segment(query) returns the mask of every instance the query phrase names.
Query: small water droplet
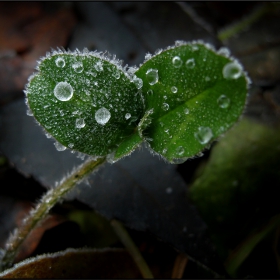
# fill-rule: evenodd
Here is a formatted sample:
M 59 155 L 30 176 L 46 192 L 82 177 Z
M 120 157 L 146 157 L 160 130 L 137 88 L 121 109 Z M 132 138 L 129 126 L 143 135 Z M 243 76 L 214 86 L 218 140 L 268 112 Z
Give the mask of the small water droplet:
M 210 81 L 210 77 L 206 76 L 205 79 L 206 82 Z
M 172 93 L 177 93 L 177 89 L 178 91 L 177 87 L 173 86 L 171 88 Z
M 84 70 L 82 62 L 75 62 L 72 66 L 72 67 L 76 73 L 80 73 L 83 72 L 83 68 Z
M 156 84 L 157 83 L 159 78 L 158 75 L 158 70 L 156 69 L 148 69 L 146 73 L 146 77 L 149 84 L 152 85 Z
M 80 129 L 81 128 L 85 127 L 85 122 L 83 118 L 80 118 L 76 119 L 76 125 L 75 123 L 76 128 Z
M 153 90 L 151 89 L 150 88 L 147 92 L 148 95 L 152 95 L 153 94 Z
M 173 56 L 172 62 L 174 67 L 178 68 L 181 67 L 182 63 L 182 61 L 180 57 L 179 56 L 175 56 L 174 58 Z
M 104 125 L 108 122 L 111 117 L 111 115 L 110 111 L 103 107 L 98 110 L 97 110 L 95 114 L 95 118 L 96 122 L 102 125 Z
M 176 152 L 176 154 L 180 156 L 184 154 L 185 151 L 183 147 L 182 146 L 178 146 L 180 147 L 177 147 Z
M 166 147 L 164 150 L 163 148 L 162 154 L 166 154 L 167 150 Z
M 197 51 L 199 49 L 197 45 L 192 45 L 192 49 L 193 51 Z
M 195 138 L 202 144 L 206 144 L 210 141 L 213 136 L 213 134 L 211 128 L 207 127 L 199 127 L 197 132 L 195 133 L 194 134 Z
M 217 102 L 220 108 L 228 108 L 230 104 L 230 100 L 227 96 L 223 95 L 221 95 L 217 100 Z
M 193 69 L 195 66 L 195 62 L 194 58 L 190 58 L 192 59 L 188 59 L 186 62 L 186 67 L 190 69 Z
M 234 62 L 229 62 L 231 63 L 226 64 L 223 69 L 223 77 L 226 79 L 236 79 L 240 77 L 242 73 L 242 69 L 240 65 L 238 63 Z
M 138 78 L 139 77 L 134 76 L 133 81 L 136 86 L 137 89 L 141 89 L 143 85 L 143 83 L 142 79 Z
M 72 149 L 74 146 L 74 145 L 75 144 L 71 143 L 67 146 Z
M 59 57 L 55 60 L 55 62 L 57 67 L 62 68 L 65 66 L 65 60 L 63 58 Z
M 71 85 L 69 83 L 65 82 L 59 82 L 54 89 L 54 94 L 57 99 L 61 101 L 67 101 L 71 99 L 73 95 L 73 89 Z
M 120 72 L 119 71 L 115 71 L 115 73 L 114 71 L 112 75 L 117 79 L 121 78 L 120 77 Z
M 130 118 L 131 118 L 131 114 L 129 113 L 128 112 L 125 116 L 125 118 L 126 120 Z
M 169 109 L 169 104 L 165 103 L 162 104 L 162 108 L 165 112 L 166 111 Z
M 33 116 L 33 114 L 31 110 L 31 109 L 28 108 L 26 112 L 27 115 L 29 116 Z
M 97 69 L 95 70 L 99 72 L 103 71 L 103 66 L 101 62 L 99 60 L 94 66 L 94 68 Z
M 66 147 L 59 143 L 60 142 L 55 142 L 54 144 L 57 150 L 58 151 L 62 151 L 66 150 Z
M 185 114 L 189 114 L 189 109 L 187 108 L 185 108 L 184 111 Z

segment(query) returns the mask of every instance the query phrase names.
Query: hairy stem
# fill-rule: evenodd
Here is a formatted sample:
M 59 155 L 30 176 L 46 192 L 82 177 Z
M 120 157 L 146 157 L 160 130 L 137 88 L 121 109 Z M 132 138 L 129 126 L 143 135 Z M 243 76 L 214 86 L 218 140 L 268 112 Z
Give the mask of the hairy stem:
M 144 259 L 141 254 L 126 230 L 121 223 L 116 220 L 112 220 L 111 223 L 112 226 L 124 245 L 131 255 L 140 271 L 144 279 L 145 278 L 154 278 L 153 275 Z
M 106 161 L 104 157 L 96 159 L 89 159 L 86 161 L 76 169 L 53 189 L 51 189 L 42 197 L 40 201 L 37 205 L 23 221 L 21 226 L 11 235 L 6 245 L 6 249 L 3 256 L 1 266 L 1 271 L 12 266 L 15 258 L 20 247 L 31 231 L 45 218 L 52 207 L 67 193 L 73 189 L 75 185 Z

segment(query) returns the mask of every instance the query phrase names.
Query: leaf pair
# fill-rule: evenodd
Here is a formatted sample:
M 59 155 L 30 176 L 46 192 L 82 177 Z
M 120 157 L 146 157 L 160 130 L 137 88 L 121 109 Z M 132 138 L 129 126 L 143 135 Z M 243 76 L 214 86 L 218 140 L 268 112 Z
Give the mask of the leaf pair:
M 43 126 L 45 130 L 59 142 L 55 145 L 59 151 L 68 148 L 93 156 L 107 156 L 113 162 L 132 152 L 144 140 L 153 151 L 172 163 L 179 163 L 198 154 L 214 140 L 232 126 L 238 119 L 244 109 L 249 81 L 241 65 L 234 59 L 229 56 L 228 50 L 222 48 L 217 52 L 209 45 L 199 41 L 188 43 L 177 41 L 175 45 L 163 51 L 159 51 L 153 56 L 148 54 L 145 61 L 138 69 L 122 67 L 120 61 L 100 53 L 87 51 L 79 52 L 54 51 L 41 60 L 38 66 L 38 73 L 30 77 L 26 90 L 27 102 L 36 120 Z

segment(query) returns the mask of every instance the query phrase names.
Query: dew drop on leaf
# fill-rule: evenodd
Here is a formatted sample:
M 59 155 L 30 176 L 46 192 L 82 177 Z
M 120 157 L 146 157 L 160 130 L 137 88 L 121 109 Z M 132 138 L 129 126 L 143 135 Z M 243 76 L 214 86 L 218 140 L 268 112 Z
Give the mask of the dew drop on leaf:
M 69 83 L 65 82 L 59 82 L 54 89 L 54 94 L 57 99 L 61 101 L 67 101 L 71 99 L 73 95 L 73 89 L 71 85 Z
M 206 76 L 205 79 L 206 82 L 210 81 L 210 77 Z
M 59 143 L 60 142 L 55 142 L 54 144 L 56 149 L 58 150 L 56 151 L 62 151 L 66 150 L 66 147 Z
M 183 155 L 185 150 L 184 149 L 182 146 L 178 146 L 180 147 L 177 147 L 176 151 L 177 155 L 181 156 L 182 155 Z
M 137 89 L 141 89 L 143 85 L 143 83 L 142 79 L 138 78 L 135 76 L 133 79 L 134 84 L 135 84 Z
M 74 145 L 75 144 L 71 143 L 67 146 L 72 149 L 74 146 Z
M 197 132 L 194 133 L 195 138 L 202 144 L 206 144 L 210 141 L 213 136 L 213 134 L 211 128 L 207 127 L 199 127 Z
M 177 87 L 173 86 L 171 88 L 172 93 L 177 93 Z
M 125 119 L 128 120 L 131 116 L 130 112 L 129 114 L 128 112 L 125 116 Z
M 77 62 L 73 64 L 72 67 L 76 73 L 82 73 L 84 68 L 83 69 L 83 65 L 82 62 Z
M 223 77 L 226 79 L 236 79 L 240 77 L 242 73 L 242 69 L 241 67 L 238 63 L 234 62 L 229 62 L 231 63 L 226 64 L 223 69 Z
M 149 84 L 152 85 L 156 84 L 157 83 L 159 78 L 158 75 L 158 70 L 156 69 L 148 69 L 146 73 L 146 77 Z
M 103 67 L 101 62 L 99 60 L 94 66 L 94 68 L 97 69 L 95 70 L 99 72 L 103 71 Z
M 55 60 L 55 62 L 57 67 L 62 68 L 65 66 L 65 60 L 63 58 L 59 57 Z
M 186 67 L 190 69 L 193 69 L 195 66 L 195 62 L 194 58 L 190 58 L 192 59 L 188 59 L 186 62 Z
M 162 104 L 162 108 L 165 112 L 166 111 L 169 109 L 169 104 L 165 103 Z
M 181 67 L 182 63 L 182 61 L 180 57 L 179 56 L 175 56 L 174 58 L 173 56 L 172 62 L 174 67 L 178 68 Z
M 151 89 L 150 88 L 147 92 L 147 94 L 152 95 L 153 94 L 153 90 Z
M 28 108 L 26 112 L 27 115 L 29 116 L 33 116 L 33 115 L 32 111 Z
M 111 117 L 111 115 L 110 111 L 103 107 L 98 110 L 97 110 L 95 114 L 95 118 L 96 122 L 102 125 L 104 125 L 108 122 Z
M 220 108 L 228 108 L 230 104 L 230 100 L 227 96 L 223 95 L 221 95 L 217 100 L 217 102 Z
M 120 73 L 121 72 L 117 71 L 113 73 L 113 76 L 117 79 L 121 78 L 120 77 Z
M 185 108 L 184 111 L 185 114 L 189 114 L 189 109 L 187 108 Z
M 76 119 L 76 128 L 80 128 L 78 129 L 85 127 L 85 122 L 83 118 L 80 118 Z

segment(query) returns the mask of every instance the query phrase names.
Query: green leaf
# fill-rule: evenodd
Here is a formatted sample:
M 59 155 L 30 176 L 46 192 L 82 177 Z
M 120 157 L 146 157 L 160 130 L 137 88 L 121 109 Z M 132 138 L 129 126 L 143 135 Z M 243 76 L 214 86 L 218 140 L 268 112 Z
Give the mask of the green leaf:
M 176 45 L 158 53 L 152 57 L 148 57 L 144 64 L 134 74 L 143 80 L 143 86 L 142 90 L 147 111 L 153 109 L 152 122 L 143 132 L 144 137 L 153 151 L 161 155 L 171 163 L 178 163 L 196 155 L 209 145 L 215 139 L 230 128 L 239 118 L 245 106 L 249 80 L 241 65 L 234 59 L 229 56 L 229 51 L 224 48 L 217 52 L 209 45 L 201 42 L 186 43 L 179 41 Z
M 61 144 L 56 143 L 57 150 L 63 150 L 67 147 L 90 155 L 103 156 L 113 152 L 123 140 L 132 135 L 143 112 L 143 99 L 139 90 L 139 80 L 134 78 L 120 66 L 120 62 L 114 59 L 112 60 L 100 53 L 84 51 L 67 52 L 59 50 L 53 52 L 41 60 L 38 69 L 38 73 L 31 77 L 26 89 L 27 102 L 34 116 L 47 132 Z

